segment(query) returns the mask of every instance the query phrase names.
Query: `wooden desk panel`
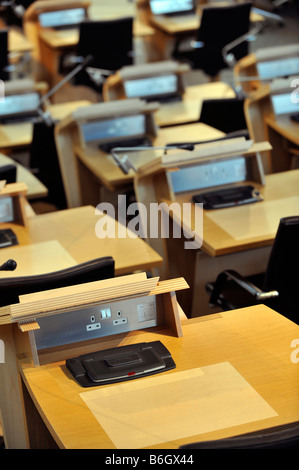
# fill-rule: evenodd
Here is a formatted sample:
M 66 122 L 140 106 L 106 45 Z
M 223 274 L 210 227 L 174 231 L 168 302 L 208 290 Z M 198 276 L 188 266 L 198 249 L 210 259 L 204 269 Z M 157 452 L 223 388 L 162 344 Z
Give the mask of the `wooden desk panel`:
M 278 414 L 272 417 L 235 426 L 227 426 L 220 429 L 167 442 L 151 447 L 165 449 L 177 449 L 181 445 L 192 442 L 223 438 L 273 427 L 299 421 L 298 389 L 299 385 L 298 365 L 291 361 L 292 348 L 291 343 L 299 334 L 299 327 L 263 305 L 256 307 L 247 308 L 183 322 L 183 338 L 175 338 L 166 332 L 132 332 L 121 337 L 117 345 L 123 345 L 146 341 L 160 340 L 169 349 L 176 364 L 176 369 L 165 373 L 167 375 L 224 362 L 228 362 Z M 23 381 L 33 400 L 32 417 L 36 413 L 35 408 L 39 410 L 43 420 L 56 443 L 61 448 L 93 448 L 114 449 L 114 445 L 82 399 L 80 393 L 87 391 L 79 386 L 73 379 L 63 363 L 55 363 L 33 368 L 24 357 L 19 362 Z M 29 434 L 36 444 L 37 427 L 29 430 Z M 209 420 L 209 410 L 203 410 L 202 419 Z M 114 344 L 112 340 L 107 342 L 107 348 Z M 142 429 L 147 429 L 145 421 Z

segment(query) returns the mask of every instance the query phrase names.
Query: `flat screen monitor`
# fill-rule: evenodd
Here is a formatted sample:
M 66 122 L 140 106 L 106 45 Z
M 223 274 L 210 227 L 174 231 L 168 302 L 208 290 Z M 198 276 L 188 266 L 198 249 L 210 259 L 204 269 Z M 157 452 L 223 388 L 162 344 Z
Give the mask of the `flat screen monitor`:
M 93 122 L 86 123 L 81 126 L 81 130 L 83 134 L 84 141 L 87 143 L 97 143 L 116 142 L 119 140 L 123 140 L 127 138 L 137 137 L 141 137 L 145 136 L 146 130 L 146 120 L 144 114 L 126 116 Z
M 194 13 L 194 4 L 193 0 L 150 0 L 150 7 L 152 14 L 157 15 L 167 15 L 185 13 Z
M 26 116 L 28 114 L 36 114 L 39 107 L 40 99 L 39 93 L 34 92 L 28 92 L 30 93 L 25 93 L 5 96 L 3 101 L 0 102 L 0 119 L 3 118 L 22 116 Z
M 13 214 L 13 204 L 12 197 L 2 197 L 4 196 L 0 197 L 0 223 L 8 222 L 12 222 L 14 217 Z
M 281 93 L 283 94 L 272 95 L 271 98 L 273 108 L 275 116 L 276 115 L 285 115 L 290 114 L 290 115 L 299 113 L 299 104 L 298 100 L 293 99 L 293 97 L 292 93 Z
M 79 24 L 86 19 L 85 8 L 73 8 L 75 9 L 70 9 L 54 11 L 46 12 L 39 14 L 38 18 L 41 26 L 47 28 L 51 28 L 67 26 L 75 26 Z
M 294 75 L 299 74 L 299 57 L 291 57 L 287 58 L 262 62 L 257 63 L 257 68 L 258 74 L 261 79 L 270 79 L 282 77 L 286 77 Z
M 124 85 L 125 91 L 127 98 L 146 98 L 161 97 L 178 94 L 178 77 L 172 73 L 168 75 L 164 75 L 153 77 L 140 78 L 126 81 L 125 80 Z

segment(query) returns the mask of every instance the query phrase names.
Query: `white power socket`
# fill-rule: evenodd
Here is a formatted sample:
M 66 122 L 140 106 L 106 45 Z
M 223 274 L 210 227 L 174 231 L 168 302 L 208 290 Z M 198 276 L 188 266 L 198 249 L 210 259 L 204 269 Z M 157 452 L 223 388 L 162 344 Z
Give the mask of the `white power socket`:
M 121 325 L 122 324 L 126 324 L 127 322 L 128 321 L 126 317 L 122 318 L 121 318 L 113 320 L 113 326 Z
M 94 324 L 90 324 L 86 326 L 86 330 L 88 331 L 100 329 L 101 327 L 101 323 L 92 323 Z

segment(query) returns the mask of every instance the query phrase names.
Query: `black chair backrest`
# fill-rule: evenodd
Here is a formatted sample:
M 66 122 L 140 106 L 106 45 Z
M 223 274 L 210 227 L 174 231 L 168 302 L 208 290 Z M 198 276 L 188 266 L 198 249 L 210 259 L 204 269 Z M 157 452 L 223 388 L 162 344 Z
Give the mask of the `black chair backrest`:
M 115 71 L 126 65 L 131 65 L 133 61 L 132 53 L 133 49 L 133 18 L 127 17 L 111 20 L 96 21 L 86 20 L 80 24 L 79 41 L 77 49 L 77 55 L 84 57 L 92 55 L 94 59 L 89 66 Z
M 8 58 L 8 29 L 1 29 L 0 32 L 0 79 L 4 81 L 10 80 L 9 79 L 9 73 L 4 69 L 9 65 Z
M 42 122 L 34 123 L 33 134 L 30 152 L 30 166 L 32 170 L 36 170 L 36 176 L 48 189 L 48 196 L 43 199 L 55 205 L 58 209 L 63 209 L 67 207 L 66 199 L 56 146 L 54 135 L 54 124 L 48 125 Z
M 0 166 L 0 180 L 6 180 L 7 185 L 8 184 L 17 182 L 16 181 L 17 169 L 16 165 L 12 164 L 8 164 L 6 165 Z
M 107 256 L 108 257 L 97 258 L 59 271 L 38 275 L 17 277 L 3 278 L 0 279 L 0 306 L 2 306 L 19 303 L 19 296 L 31 293 L 53 289 L 95 281 L 114 277 L 115 271 L 115 265 L 113 257 Z
M 222 48 L 227 44 L 243 35 L 249 31 L 250 19 L 251 3 L 247 2 L 243 3 L 225 6 L 206 7 L 203 10 L 200 26 L 198 33 L 197 39 L 204 42 L 206 46 L 213 45 Z M 235 56 L 238 59 L 248 54 L 248 42 L 246 41 L 231 51 Z
M 208 99 L 203 101 L 199 121 L 211 126 L 223 132 L 228 133 L 244 130 L 247 130 L 247 126 L 244 113 L 244 99 L 234 98 L 224 98 L 222 99 Z
M 205 441 L 183 445 L 179 449 L 220 449 L 234 450 L 237 449 L 243 450 L 256 449 L 266 450 L 267 449 L 299 449 L 299 423 L 292 424 L 294 425 L 283 426 L 271 429 L 268 429 L 262 432 L 256 433 L 246 434 L 230 438 L 226 438 L 212 441 Z
M 277 298 L 267 301 L 267 305 L 298 324 L 299 320 L 299 307 L 298 284 L 299 248 L 299 216 L 281 218 L 268 263 L 265 275 L 263 288 L 265 291 L 276 290 L 280 293 Z

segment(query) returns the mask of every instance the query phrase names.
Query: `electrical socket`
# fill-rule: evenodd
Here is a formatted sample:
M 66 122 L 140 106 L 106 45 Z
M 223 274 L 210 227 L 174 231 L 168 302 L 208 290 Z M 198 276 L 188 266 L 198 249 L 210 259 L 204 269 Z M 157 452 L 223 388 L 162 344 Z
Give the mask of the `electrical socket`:
M 126 319 L 128 318 L 119 318 L 121 319 L 117 319 L 113 320 L 113 326 L 121 325 L 122 324 L 126 324 L 128 320 Z
M 96 330 L 101 328 L 101 323 L 94 323 L 92 324 L 86 325 L 86 329 L 87 331 Z

